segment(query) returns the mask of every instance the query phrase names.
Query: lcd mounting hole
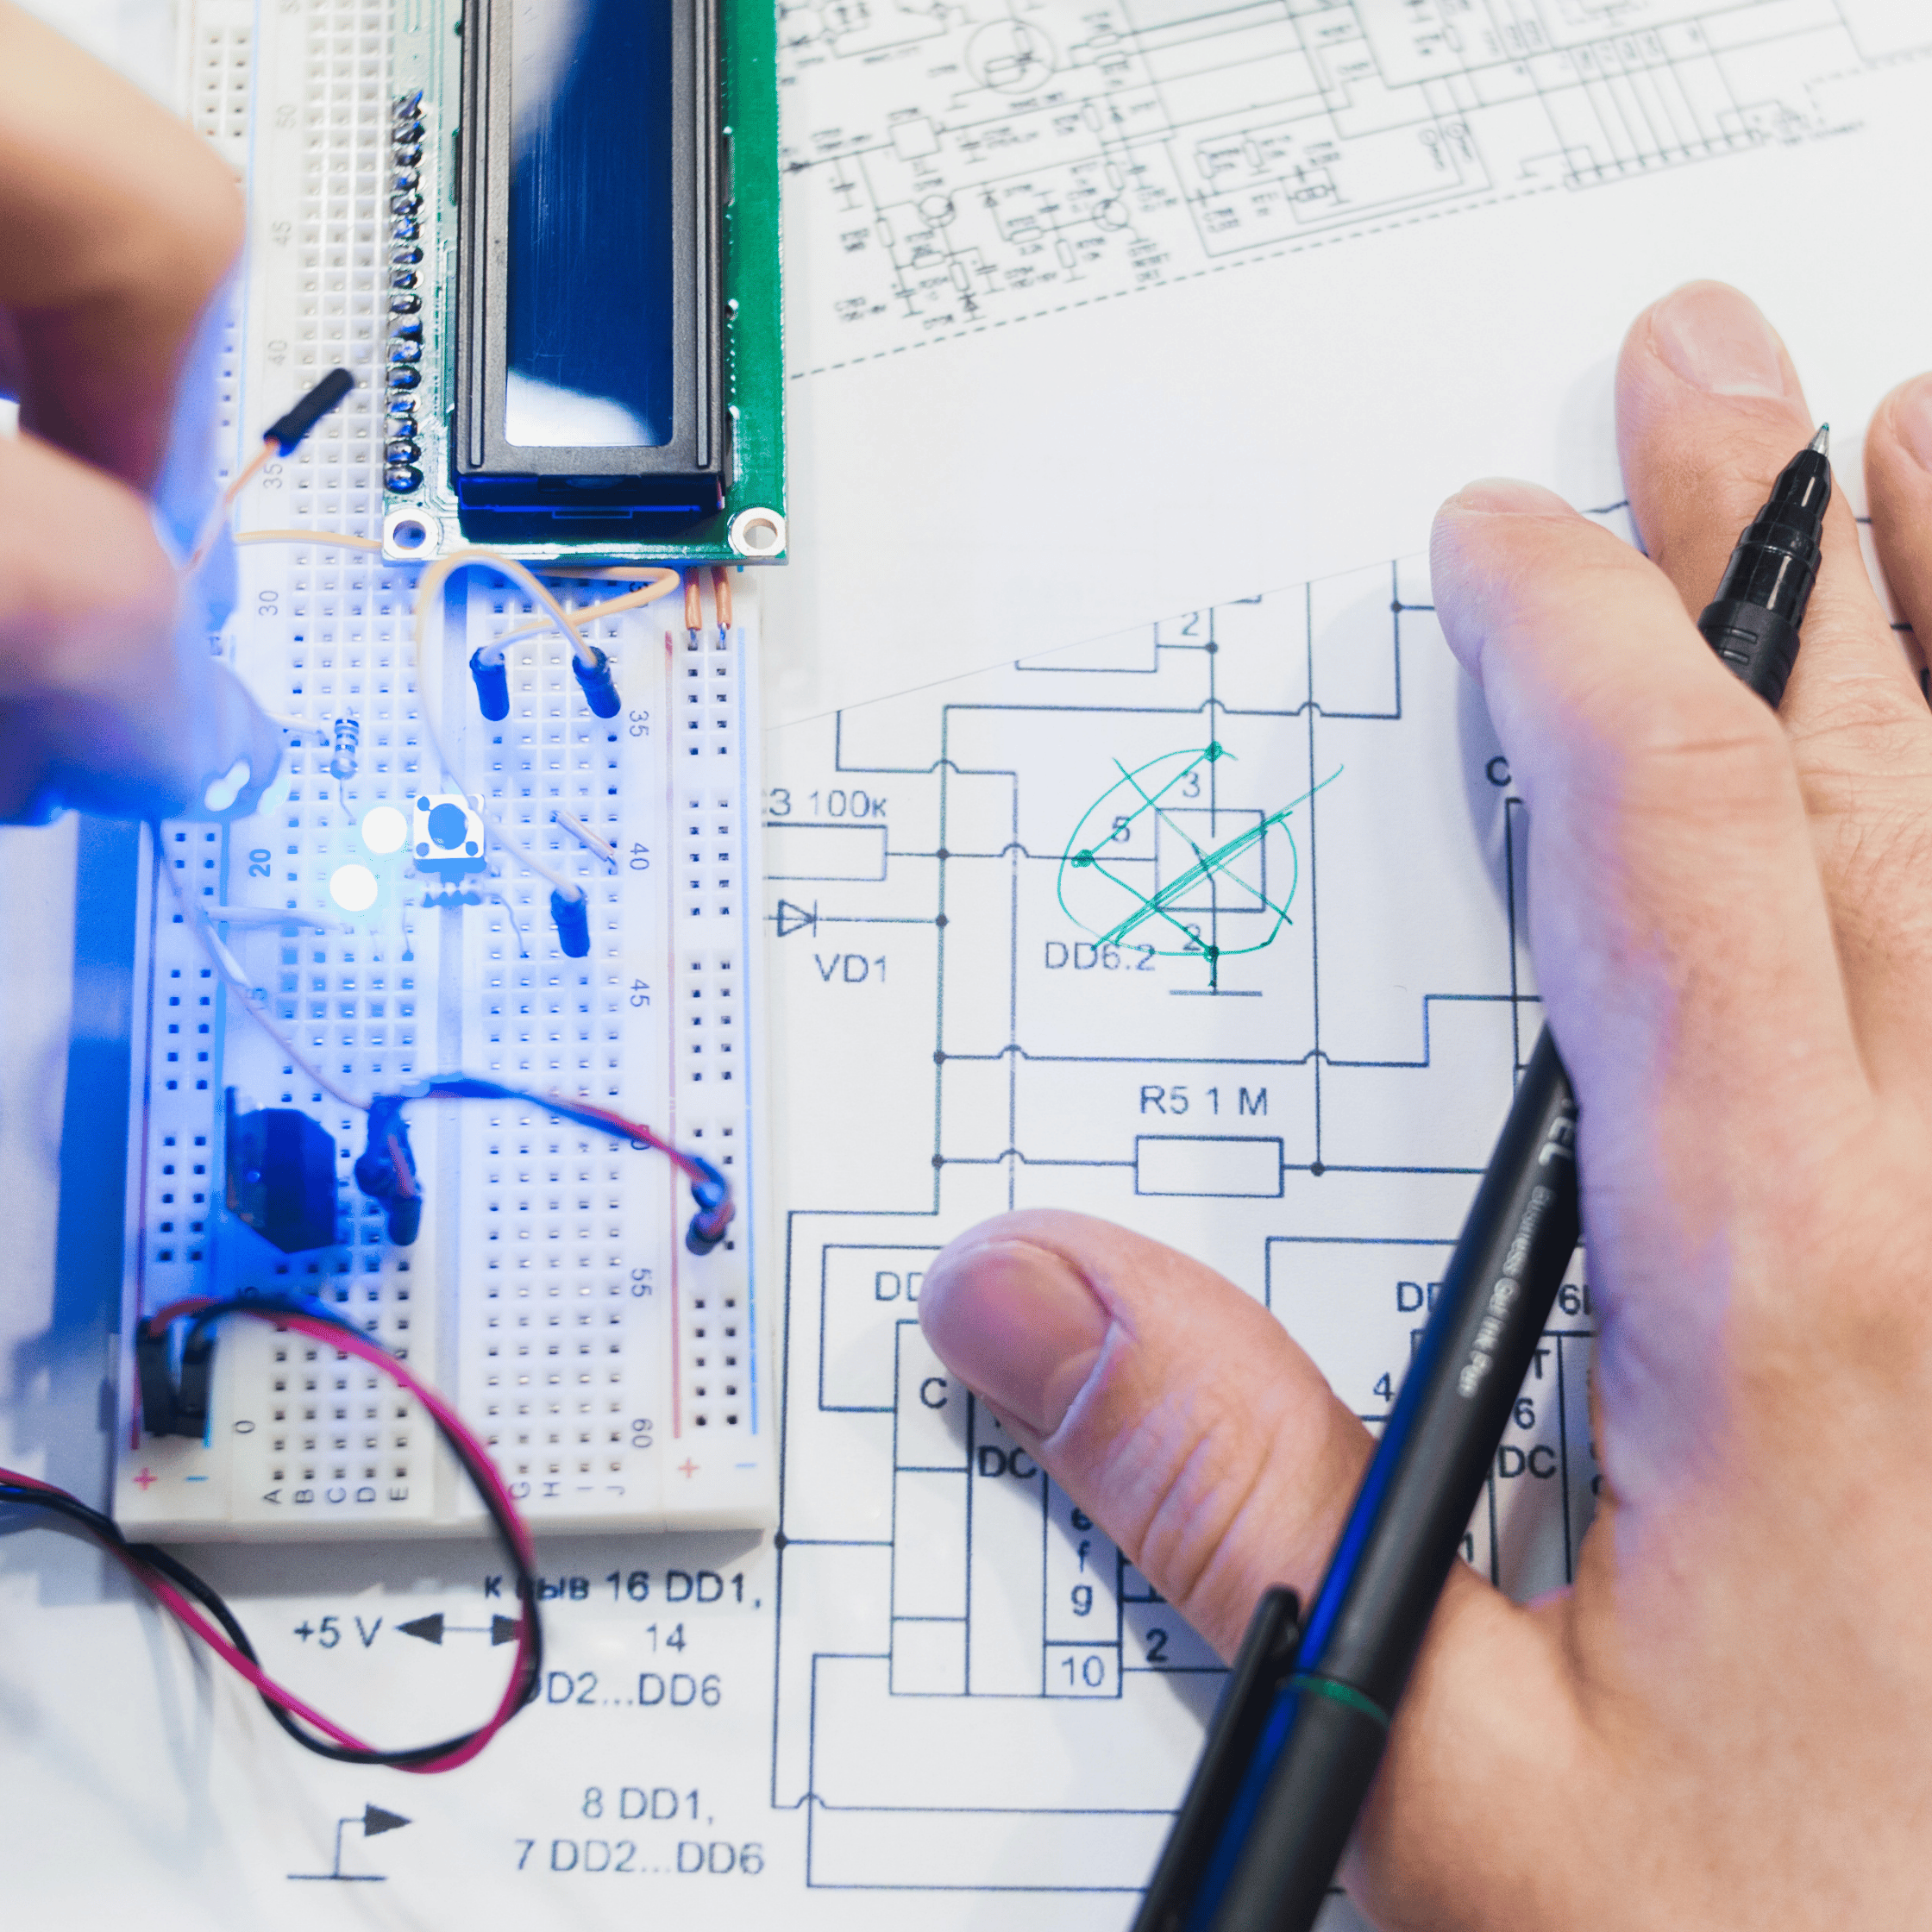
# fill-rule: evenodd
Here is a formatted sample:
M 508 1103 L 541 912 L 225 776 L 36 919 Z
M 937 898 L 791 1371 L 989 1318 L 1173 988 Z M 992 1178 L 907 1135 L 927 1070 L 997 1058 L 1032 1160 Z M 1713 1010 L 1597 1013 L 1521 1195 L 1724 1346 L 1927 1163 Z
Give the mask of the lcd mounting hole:
M 783 551 L 785 542 L 784 519 L 777 511 L 755 507 L 741 512 L 734 520 L 730 532 L 732 548 L 741 555 L 756 558 L 774 557 Z
M 427 558 L 438 553 L 442 546 L 442 529 L 439 520 L 432 515 L 414 508 L 398 507 L 387 512 L 383 523 L 383 543 L 385 552 L 392 558 Z

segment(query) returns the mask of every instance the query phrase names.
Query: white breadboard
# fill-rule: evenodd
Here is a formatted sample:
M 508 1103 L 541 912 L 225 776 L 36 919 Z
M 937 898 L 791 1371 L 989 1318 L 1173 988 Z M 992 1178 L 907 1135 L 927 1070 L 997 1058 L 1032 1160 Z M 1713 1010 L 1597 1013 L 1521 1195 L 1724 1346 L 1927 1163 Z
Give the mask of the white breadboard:
M 549 886 L 492 849 L 486 872 L 445 881 L 364 844 L 364 814 L 448 790 L 423 740 L 411 643 L 417 568 L 317 540 L 241 548 L 237 605 L 218 647 L 288 732 L 286 802 L 229 826 L 166 825 L 157 856 L 203 905 L 254 912 L 218 924 L 271 1017 L 336 1083 L 361 1096 L 455 1070 L 589 1100 L 677 1138 L 728 1176 L 739 1208 L 731 1239 L 703 1259 L 683 1250 L 689 1191 L 665 1159 L 514 1103 L 417 1104 L 408 1115 L 427 1207 L 418 1240 L 398 1248 L 351 1177 L 365 1119 L 319 1090 L 242 1011 L 157 875 L 144 884 L 115 1513 L 134 1532 L 186 1536 L 368 1534 L 474 1527 L 481 1512 L 416 1403 L 339 1352 L 245 1320 L 223 1327 L 206 1440 L 148 1437 L 133 1414 L 133 1321 L 185 1294 L 303 1289 L 339 1306 L 456 1400 L 535 1524 L 756 1527 L 775 1520 L 775 1435 L 761 1222 L 756 614 L 742 590 L 737 629 L 687 634 L 678 595 L 599 624 L 624 706 L 609 722 L 590 714 L 555 633 L 511 646 L 510 718 L 486 724 L 465 665 L 478 643 L 532 619 L 531 600 L 494 574 L 473 571 L 448 586 L 427 668 L 430 703 L 467 791 L 591 899 L 591 953 L 566 958 L 549 919 Z M 387 267 L 388 0 L 309 0 L 298 10 L 198 0 L 186 37 L 194 116 L 248 181 L 252 248 L 222 384 L 224 456 L 237 463 L 266 424 L 337 363 L 358 376 L 349 400 L 241 497 L 235 527 L 379 535 Z M 339 1244 L 285 1256 L 223 1209 L 223 1102 L 232 1088 L 239 1106 L 302 1108 L 336 1139 Z M 346 863 L 376 875 L 375 904 L 347 913 L 329 887 Z M 555 822 L 561 808 L 617 849 L 614 868 Z M 558 582 L 574 606 L 627 586 Z

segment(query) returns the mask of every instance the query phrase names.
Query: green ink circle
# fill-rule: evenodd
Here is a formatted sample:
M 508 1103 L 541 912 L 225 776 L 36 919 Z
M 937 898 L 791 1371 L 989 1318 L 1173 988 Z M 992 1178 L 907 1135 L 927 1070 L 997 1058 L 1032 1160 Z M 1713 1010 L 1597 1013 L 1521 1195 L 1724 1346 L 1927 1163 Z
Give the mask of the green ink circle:
M 1299 849 L 1288 818 L 1311 794 L 1307 793 L 1207 852 L 1202 850 L 1163 805 L 1177 789 L 1184 798 L 1189 780 L 1201 767 L 1236 757 L 1217 739 L 1204 746 L 1164 753 L 1130 771 L 1115 761 L 1120 776 L 1082 815 L 1063 850 L 1056 879 L 1056 898 L 1069 920 L 1102 945 L 1145 945 L 1154 956 L 1201 958 L 1214 977 L 1220 960 L 1262 950 L 1287 926 L 1299 879 Z M 1215 876 L 1231 880 L 1258 900 L 1264 929 L 1253 943 L 1238 946 L 1223 944 L 1218 921 L 1210 939 L 1177 914 L 1175 904 Z M 1133 853 L 1134 829 L 1161 819 L 1195 856 L 1195 863 L 1150 895 L 1141 891 L 1124 866 L 1110 869 L 1108 856 L 1119 847 L 1121 860 L 1144 865 L 1146 855 Z M 1287 891 L 1276 904 L 1231 869 L 1252 848 L 1277 830 L 1286 842 L 1291 867 Z M 1075 909 L 1067 897 L 1070 870 L 1106 881 L 1111 895 L 1105 910 L 1119 915 L 1103 926 Z M 1083 883 L 1078 897 L 1091 913 L 1095 887 Z M 1104 837 L 1092 837 L 1088 827 L 1107 827 Z

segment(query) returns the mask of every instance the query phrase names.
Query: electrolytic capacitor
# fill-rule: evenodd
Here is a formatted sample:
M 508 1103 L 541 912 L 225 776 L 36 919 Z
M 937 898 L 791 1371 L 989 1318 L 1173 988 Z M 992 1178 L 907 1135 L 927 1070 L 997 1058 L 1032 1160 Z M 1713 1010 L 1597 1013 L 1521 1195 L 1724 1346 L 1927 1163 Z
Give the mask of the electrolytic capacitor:
M 581 896 L 571 900 L 560 890 L 553 890 L 550 898 L 550 906 L 561 950 L 568 957 L 579 959 L 586 957 L 590 949 L 587 898 Z
M 485 718 L 492 722 L 499 722 L 508 718 L 510 704 L 506 661 L 500 658 L 493 663 L 485 660 L 480 649 L 469 659 L 469 667 L 476 687 L 480 709 Z
M 622 701 L 614 682 L 614 672 L 606 653 L 593 646 L 591 649 L 593 662 L 587 666 L 573 656 L 572 669 L 593 714 L 601 718 L 614 718 L 620 709 Z

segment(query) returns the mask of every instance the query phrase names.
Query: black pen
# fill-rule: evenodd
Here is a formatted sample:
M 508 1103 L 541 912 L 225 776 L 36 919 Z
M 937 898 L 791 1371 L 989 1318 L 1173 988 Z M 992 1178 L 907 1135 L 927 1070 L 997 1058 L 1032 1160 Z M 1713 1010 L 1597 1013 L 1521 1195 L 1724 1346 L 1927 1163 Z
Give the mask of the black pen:
M 1304 1626 L 1291 1593 L 1272 1590 L 1258 1607 L 1180 1813 L 1134 1923 L 1134 1932 L 1307 1932 L 1321 1905 L 1381 1759 L 1389 1725 L 1472 1515 L 1579 1236 L 1575 1096 L 1547 1029 L 1536 1042 L 1440 1291 Z M 1698 630 L 1739 677 L 1775 708 L 1782 699 L 1820 559 L 1822 522 L 1831 491 L 1827 428 L 1778 476 L 1767 502 L 1740 540 Z

